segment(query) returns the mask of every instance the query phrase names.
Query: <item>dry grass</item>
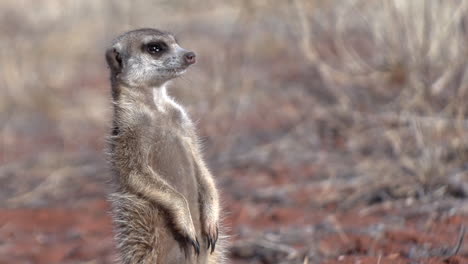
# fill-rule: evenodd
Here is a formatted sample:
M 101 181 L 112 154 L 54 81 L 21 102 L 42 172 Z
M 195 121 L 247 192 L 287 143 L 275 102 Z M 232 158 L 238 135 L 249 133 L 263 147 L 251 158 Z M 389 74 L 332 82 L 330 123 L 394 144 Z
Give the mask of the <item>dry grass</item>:
M 466 177 L 467 113 L 465 102 L 467 98 L 466 56 L 468 52 L 466 45 L 466 19 L 468 5 L 464 2 L 430 1 L 347 1 L 318 7 L 308 2 L 297 0 L 295 4 L 301 28 L 301 47 L 310 63 L 315 65 L 337 103 L 319 111 L 328 113 L 327 121 L 339 118 L 346 120 L 346 148 L 356 161 L 356 172 L 371 177 L 369 184 L 379 190 L 384 186 L 392 186 L 393 195 L 401 197 L 430 195 L 437 189 L 446 191 L 447 184 L 457 182 Z M 364 192 L 370 192 L 367 183 Z

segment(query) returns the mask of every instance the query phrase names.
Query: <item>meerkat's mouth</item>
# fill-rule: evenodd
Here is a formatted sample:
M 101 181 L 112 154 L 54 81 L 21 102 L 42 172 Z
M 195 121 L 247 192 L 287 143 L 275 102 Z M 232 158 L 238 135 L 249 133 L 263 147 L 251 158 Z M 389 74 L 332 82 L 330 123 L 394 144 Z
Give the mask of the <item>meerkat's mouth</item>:
M 158 71 L 171 74 L 174 74 L 179 75 L 185 73 L 185 72 L 187 69 L 187 67 L 178 67 L 178 68 L 162 69 Z

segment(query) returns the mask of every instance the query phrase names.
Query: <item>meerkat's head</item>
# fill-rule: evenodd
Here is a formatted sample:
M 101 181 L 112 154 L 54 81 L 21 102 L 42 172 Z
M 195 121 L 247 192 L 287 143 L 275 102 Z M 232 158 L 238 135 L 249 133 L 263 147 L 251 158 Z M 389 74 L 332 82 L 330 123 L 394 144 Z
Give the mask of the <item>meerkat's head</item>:
M 172 79 L 183 74 L 188 67 L 196 62 L 195 53 L 181 48 L 171 34 L 154 29 L 140 29 L 128 32 L 118 37 L 110 48 L 106 52 L 106 59 L 111 72 L 111 79 L 115 82 L 123 84 L 130 87 L 150 87 L 159 86 Z

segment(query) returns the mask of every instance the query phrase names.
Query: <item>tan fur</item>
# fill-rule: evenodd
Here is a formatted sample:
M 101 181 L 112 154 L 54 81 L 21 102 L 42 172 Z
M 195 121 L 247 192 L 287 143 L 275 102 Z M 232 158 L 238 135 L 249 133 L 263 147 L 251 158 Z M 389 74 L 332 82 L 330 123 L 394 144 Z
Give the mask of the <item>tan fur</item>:
M 110 139 L 110 159 L 113 171 L 114 192 L 109 196 L 112 203 L 117 245 L 121 258 L 121 262 L 126 264 L 185 263 L 223 263 L 223 238 L 218 236 L 220 209 L 218 192 L 214 180 L 203 159 L 194 126 L 182 107 L 166 94 L 166 82 L 182 74 L 192 62 L 187 59 L 188 51 L 180 48 L 170 34 L 153 29 L 142 29 L 129 32 L 117 38 L 112 46 L 106 51 L 106 58 L 111 71 L 111 79 L 114 110 L 113 129 Z M 167 51 L 155 54 L 148 52 L 148 45 L 162 42 L 166 44 Z

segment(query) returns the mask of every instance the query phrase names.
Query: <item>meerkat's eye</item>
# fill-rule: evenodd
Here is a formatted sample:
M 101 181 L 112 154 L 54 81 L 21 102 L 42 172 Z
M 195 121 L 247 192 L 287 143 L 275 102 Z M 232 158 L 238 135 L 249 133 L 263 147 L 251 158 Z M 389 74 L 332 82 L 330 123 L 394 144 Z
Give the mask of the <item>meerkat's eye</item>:
M 153 42 L 155 43 L 150 43 L 146 45 L 146 51 L 151 54 L 158 54 L 168 49 L 167 45 L 163 42 Z

